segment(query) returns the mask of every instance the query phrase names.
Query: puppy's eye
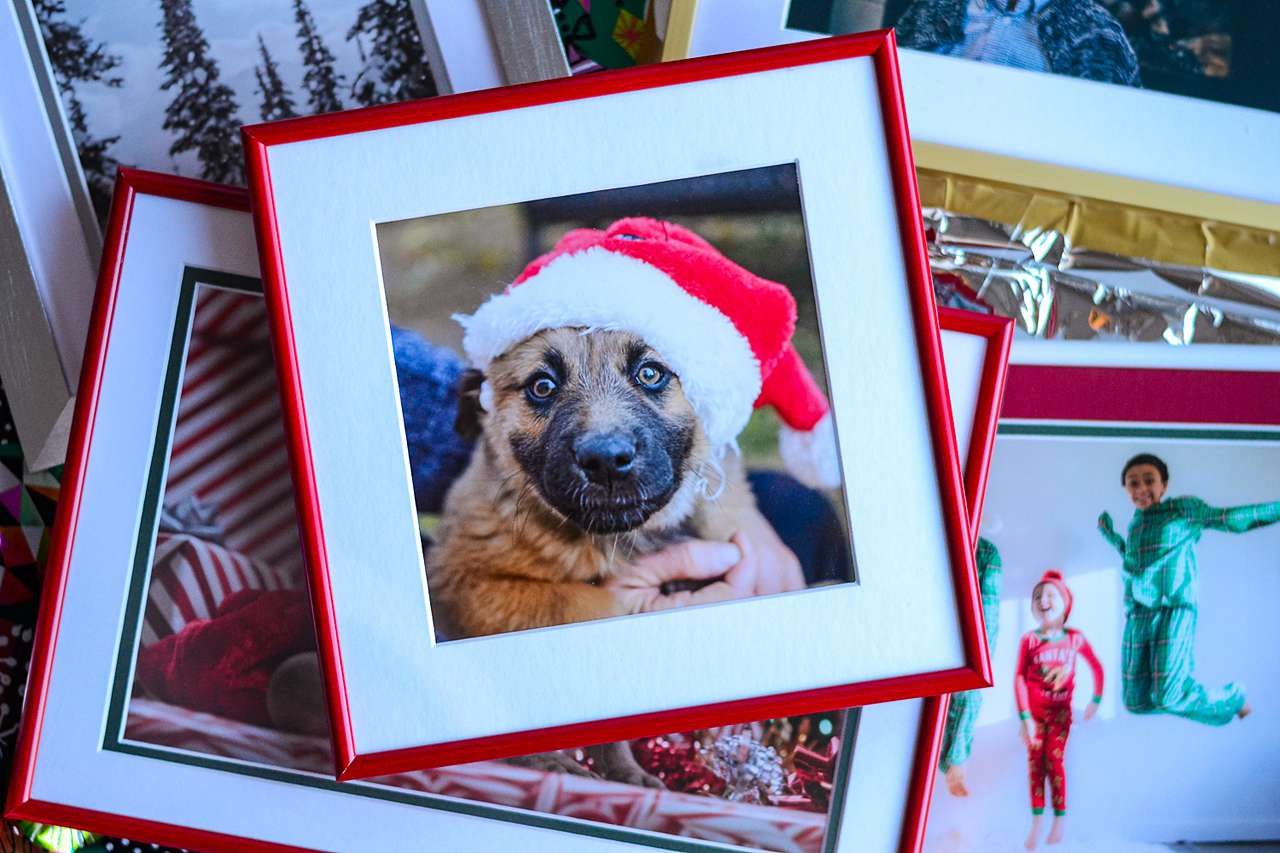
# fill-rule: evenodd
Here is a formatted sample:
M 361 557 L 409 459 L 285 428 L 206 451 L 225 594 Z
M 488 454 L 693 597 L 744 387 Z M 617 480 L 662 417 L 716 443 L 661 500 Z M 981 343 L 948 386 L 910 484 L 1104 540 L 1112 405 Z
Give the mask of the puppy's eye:
M 647 390 L 661 390 L 669 381 L 671 374 L 664 366 L 656 362 L 648 361 L 640 365 L 635 371 L 634 378 L 637 383 Z
M 557 392 L 558 386 L 555 380 L 550 376 L 544 373 L 535 375 L 526 383 L 525 390 L 530 399 L 538 403 L 546 402 Z

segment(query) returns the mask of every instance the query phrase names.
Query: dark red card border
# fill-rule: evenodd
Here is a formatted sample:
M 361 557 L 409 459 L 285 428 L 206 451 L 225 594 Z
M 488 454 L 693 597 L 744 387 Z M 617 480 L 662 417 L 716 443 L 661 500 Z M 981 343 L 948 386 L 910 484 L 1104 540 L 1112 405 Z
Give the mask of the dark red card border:
M 945 379 L 942 354 L 893 35 L 882 31 L 537 83 L 243 128 L 264 285 L 272 326 L 291 449 L 291 459 L 329 695 L 338 779 L 344 780 L 671 731 L 921 696 L 979 686 L 990 682 L 990 665 L 982 635 L 980 603 Z M 943 671 L 632 716 L 360 755 L 356 752 L 347 700 L 341 647 L 336 630 L 326 554 L 295 343 L 269 167 L 270 146 L 480 114 L 857 57 L 871 57 L 876 69 L 914 322 L 959 605 L 966 666 Z
M 1007 419 L 1026 419 L 1060 421 L 1096 421 L 1160 423 L 1209 423 L 1225 425 L 1247 425 L 1280 424 L 1280 373 L 1251 370 L 1214 370 L 1161 367 L 1110 367 L 1015 364 L 1010 367 L 1009 388 L 1005 398 L 1003 416 Z

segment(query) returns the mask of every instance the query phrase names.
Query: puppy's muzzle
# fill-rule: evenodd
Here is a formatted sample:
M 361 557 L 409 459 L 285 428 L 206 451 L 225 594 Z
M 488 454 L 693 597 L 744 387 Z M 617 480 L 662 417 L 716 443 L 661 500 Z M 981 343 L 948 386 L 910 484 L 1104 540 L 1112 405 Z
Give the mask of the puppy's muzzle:
M 588 481 L 601 486 L 610 486 L 630 480 L 634 476 L 637 451 L 635 442 L 631 437 L 619 432 L 583 434 L 573 443 L 574 461 Z

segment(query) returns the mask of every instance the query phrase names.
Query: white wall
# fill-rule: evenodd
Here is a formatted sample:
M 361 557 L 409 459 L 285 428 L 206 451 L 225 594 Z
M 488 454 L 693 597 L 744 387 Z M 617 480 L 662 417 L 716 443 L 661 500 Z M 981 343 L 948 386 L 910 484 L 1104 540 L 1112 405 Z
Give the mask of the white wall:
M 1071 624 L 1084 632 L 1102 659 L 1106 676 L 1105 702 L 1093 722 L 1074 724 L 1067 752 L 1069 839 L 1118 850 L 1119 842 L 1280 838 L 1280 636 L 1280 524 L 1238 535 L 1207 531 L 1199 546 L 1200 618 L 1197 639 L 1197 676 L 1206 686 L 1217 687 L 1232 679 L 1246 682 L 1254 715 L 1217 729 L 1168 716 L 1131 716 L 1119 704 L 1123 604 L 1118 555 L 1095 531 L 1097 513 L 1108 509 L 1123 533 L 1133 510 L 1118 481 L 1124 461 L 1142 450 L 1160 453 L 1171 469 L 1170 495 L 1193 494 L 1218 507 L 1280 499 L 1280 445 L 1260 443 L 1126 439 L 1069 439 L 1000 436 L 996 449 L 984 521 L 985 535 L 999 546 L 1004 562 L 1000 634 L 994 658 L 995 687 L 987 691 L 967 772 L 971 794 L 967 801 L 950 797 L 940 779 L 935 791 L 928 846 L 934 850 L 996 850 L 1013 848 L 1024 839 L 1030 817 L 1024 750 L 1018 737 L 1011 679 L 1018 640 L 1032 625 L 1027 602 L 1032 586 L 1046 567 L 1061 567 L 1076 597 Z M 1086 668 L 1077 676 L 1076 705 L 1083 708 L 1091 687 Z

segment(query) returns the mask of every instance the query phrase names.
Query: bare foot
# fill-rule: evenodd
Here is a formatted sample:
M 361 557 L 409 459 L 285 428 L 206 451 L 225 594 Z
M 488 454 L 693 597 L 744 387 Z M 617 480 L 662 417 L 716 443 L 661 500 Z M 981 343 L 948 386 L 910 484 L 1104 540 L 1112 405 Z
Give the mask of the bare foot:
M 1042 815 L 1033 815 L 1031 827 L 1025 842 L 1024 847 L 1028 850 L 1035 850 L 1038 845 L 1038 838 L 1042 819 Z
M 945 776 L 947 787 L 950 794 L 956 797 L 965 797 L 969 796 L 969 792 L 965 783 L 965 774 L 962 766 L 954 765 L 947 769 Z
M 1064 816 L 1055 816 L 1051 825 L 1050 831 L 1046 839 L 1046 844 L 1053 845 L 1060 843 L 1062 841 L 1064 833 Z
M 1246 702 L 1239 710 L 1236 715 L 1238 719 L 1243 719 L 1250 715 L 1253 711 L 1252 707 Z

